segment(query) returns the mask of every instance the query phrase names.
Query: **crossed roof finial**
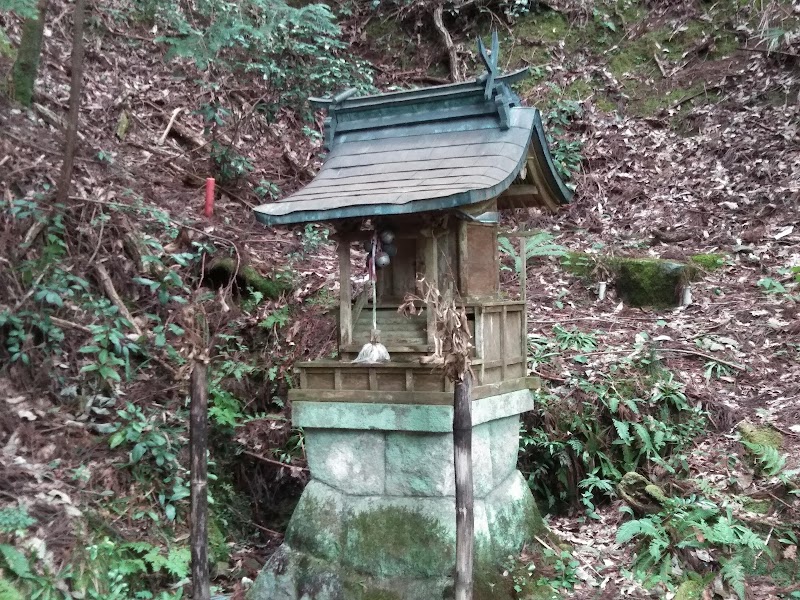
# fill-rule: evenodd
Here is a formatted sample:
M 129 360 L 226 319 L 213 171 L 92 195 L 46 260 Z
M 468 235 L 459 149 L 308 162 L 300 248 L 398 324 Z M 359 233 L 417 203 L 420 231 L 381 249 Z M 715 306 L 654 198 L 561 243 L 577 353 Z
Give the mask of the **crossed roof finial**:
M 498 65 L 499 53 L 499 40 L 497 30 L 492 30 L 491 50 L 489 54 L 481 38 L 478 38 L 478 47 L 480 56 L 486 68 L 486 83 L 484 95 L 486 100 L 491 100 L 493 91 L 495 78 L 499 73 Z

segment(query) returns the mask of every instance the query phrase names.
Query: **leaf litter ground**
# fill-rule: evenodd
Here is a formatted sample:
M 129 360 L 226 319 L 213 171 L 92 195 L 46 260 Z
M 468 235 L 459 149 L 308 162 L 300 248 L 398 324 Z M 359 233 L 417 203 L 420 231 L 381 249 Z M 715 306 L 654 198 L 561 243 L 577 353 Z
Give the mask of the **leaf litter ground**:
M 613 292 L 601 303 L 590 286 L 549 260 L 533 262 L 528 272 L 530 332 L 552 337 L 555 324 L 568 324 L 584 331 L 598 331 L 602 352 L 630 352 L 636 333 L 646 332 L 664 347 L 705 353 L 746 367 L 718 378 L 706 378 L 704 358 L 691 354 L 662 352 L 663 361 L 687 385 L 687 396 L 711 409 L 716 428 L 698 441 L 691 475 L 711 482 L 727 476 L 725 456 L 742 452 L 732 435 L 734 424 L 743 419 L 774 426 L 783 433 L 790 466 L 796 466 L 800 456 L 800 324 L 795 301 L 787 294 L 767 294 L 758 282 L 770 277 L 792 290 L 791 279 L 779 270 L 799 264 L 800 218 L 800 85 L 796 65 L 755 53 L 737 52 L 733 58 L 699 61 L 675 74 L 673 82 L 659 77 L 654 91 L 708 82 L 714 91 L 647 117 L 626 116 L 624 97 L 615 111 L 602 110 L 590 95 L 582 101 L 583 116 L 571 124 L 567 136 L 582 140 L 584 159 L 574 202 L 556 215 L 517 213 L 508 224 L 549 229 L 569 250 L 652 256 L 680 259 L 705 252 L 725 255 L 723 268 L 705 274 L 692 288 L 694 302 L 686 308 L 658 312 L 621 306 Z M 302 245 L 297 234 L 256 226 L 248 205 L 258 202 L 246 187 L 223 190 L 213 220 L 198 219 L 202 193 L 199 185 L 210 168 L 203 147 L 201 118 L 187 110 L 196 106 L 196 88 L 180 64 L 165 65 L 146 33 L 126 30 L 119 35 L 102 35 L 87 55 L 86 92 L 81 115 L 85 140 L 79 157 L 74 193 L 76 206 L 91 207 L 91 200 L 126 202 L 126 189 L 204 232 L 226 240 L 262 272 L 269 273 Z M 0 464 L 8 495 L 33 498 L 43 520 L 97 503 L 87 486 L 70 482 L 68 474 L 80 462 L 94 461 L 98 474 L 91 485 L 119 494 L 125 491 L 111 460 L 69 413 L 59 410 L 30 383 L 21 390 L 4 378 Z M 5 201 L 44 180 L 54 184 L 62 141 L 59 124 L 51 115 L 66 113 L 68 77 L 58 57 L 67 56 L 69 35 L 61 21 L 47 34 L 38 101 L 45 108 L 26 112 L 0 106 L 0 171 Z M 600 508 L 598 521 L 569 516 L 550 519 L 554 531 L 574 546 L 583 579 L 571 598 L 649 597 L 647 592 L 620 574 L 620 567 L 631 563 L 630 549 L 616 546 L 613 535 L 620 517 L 615 504 Z M 303 184 L 318 165 L 316 143 L 299 134 L 298 118 L 286 110 L 272 126 L 256 119 L 245 127 L 239 144 L 256 168 L 250 179 L 275 181 L 285 193 Z M 336 292 L 336 271 L 332 245 L 324 244 L 297 264 L 300 283 L 290 301 L 299 304 L 323 288 Z M 318 310 L 291 325 L 300 357 L 321 356 L 332 348 L 333 326 L 317 327 Z M 588 52 L 560 66 L 553 75 L 565 84 L 604 73 L 605 62 Z M 605 359 L 601 353 L 583 365 L 564 359 L 555 370 L 541 370 L 552 385 Z M 65 552 L 75 541 L 67 527 L 48 531 L 48 548 Z M 253 423 L 250 450 L 262 454 L 272 435 Z M 776 598 L 777 587 L 769 580 L 750 582 L 754 598 Z M 173 130 L 163 143 L 158 142 L 174 109 L 183 107 L 181 132 Z M 49 441 L 54 433 L 68 437 L 73 447 L 92 449 L 81 457 Z M 243 547 L 233 558 L 252 577 L 257 569 Z M 240 114 L 246 114 L 259 94 L 255 89 L 241 91 Z M 659 243 L 655 230 L 686 233 L 684 242 Z M 134 123 L 122 141 L 114 133 L 123 110 Z M 623 93 L 625 80 L 603 74 L 611 91 Z M 99 17 L 111 33 L 122 27 L 100 11 Z M 694 3 L 672 2 L 673 18 L 681 9 L 694 10 Z M 547 97 L 538 87 L 526 95 L 531 100 Z M 49 468 L 55 457 L 66 460 L 61 468 Z M 221 80 L 220 89 L 235 88 L 234 82 Z M 19 23 L 2 23 L 13 35 Z M 58 13 L 68 10 L 66 4 L 55 2 Z M 799 508 L 788 499 L 790 516 Z

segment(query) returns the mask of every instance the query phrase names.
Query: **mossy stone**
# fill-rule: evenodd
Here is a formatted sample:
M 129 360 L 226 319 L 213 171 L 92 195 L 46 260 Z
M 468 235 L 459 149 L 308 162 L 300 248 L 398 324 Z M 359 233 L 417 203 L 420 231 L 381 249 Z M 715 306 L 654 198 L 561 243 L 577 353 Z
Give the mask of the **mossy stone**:
M 618 494 L 625 502 L 639 514 L 653 514 L 660 511 L 664 502 L 667 500 L 667 496 L 660 487 L 654 484 L 647 478 L 635 472 L 628 472 L 622 478 L 617 487 Z
M 681 292 L 684 285 L 694 277 L 694 271 L 689 267 L 681 263 L 657 259 L 643 258 L 614 258 L 616 276 L 615 285 L 618 293 L 627 304 L 638 307 L 649 306 L 661 308 L 679 305 Z
M 690 579 L 691 580 L 684 581 L 678 588 L 675 595 L 674 600 L 701 600 L 703 591 L 705 587 L 704 583 L 698 580 Z
M 286 532 L 286 542 L 292 547 L 306 551 L 318 558 L 337 563 L 342 553 L 344 508 L 341 498 L 332 488 L 313 480 L 306 488 L 295 510 Z
M 455 561 L 451 534 L 436 520 L 421 513 L 401 507 L 384 507 L 375 510 L 362 512 L 349 521 L 347 529 L 346 550 L 343 554 L 343 559 L 348 567 L 360 572 L 381 577 L 405 576 L 412 577 L 436 577 L 448 573 Z
M 738 429 L 744 440 L 752 444 L 770 447 L 779 450 L 783 444 L 783 438 L 782 434 L 769 426 L 763 427 L 756 427 L 747 421 L 743 421 L 738 425 Z
M 726 255 L 722 254 L 709 253 L 705 254 L 698 254 L 690 256 L 690 261 L 696 264 L 703 269 L 707 271 L 711 271 L 721 268 L 725 263 Z
M 768 514 L 773 506 L 769 500 L 759 500 L 751 498 L 745 498 L 743 501 L 743 508 L 750 512 L 760 514 Z
M 216 287 L 228 285 L 235 276 L 236 285 L 240 292 L 247 293 L 251 290 L 258 292 L 266 299 L 276 299 L 283 293 L 290 289 L 289 282 L 279 277 L 270 278 L 263 275 L 251 265 L 239 265 L 234 257 L 222 257 L 212 260 L 206 275 L 209 282 Z
M 9 59 L 14 60 L 16 56 L 16 51 L 10 40 L 3 30 L 4 29 L 0 28 L 0 58 L 5 58 Z
M 612 257 L 597 256 L 579 252 L 569 252 L 561 261 L 561 266 L 568 272 L 580 277 L 601 280 L 612 280 L 619 295 L 630 306 L 649 306 L 660 308 L 675 306 L 680 303 L 681 291 L 685 284 L 696 279 L 700 271 L 698 265 L 654 258 Z
M 668 496 L 664 492 L 660 486 L 654 484 L 650 484 L 645 486 L 645 492 L 652 498 L 656 500 L 659 504 L 663 504 L 668 501 Z

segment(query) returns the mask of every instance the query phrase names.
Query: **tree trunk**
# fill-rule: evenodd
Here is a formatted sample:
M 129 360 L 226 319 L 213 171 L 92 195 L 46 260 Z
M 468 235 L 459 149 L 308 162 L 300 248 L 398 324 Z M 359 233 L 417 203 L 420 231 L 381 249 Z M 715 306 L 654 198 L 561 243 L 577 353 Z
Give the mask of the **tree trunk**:
M 472 428 L 471 405 L 472 379 L 468 370 L 464 375 L 463 381 L 456 381 L 454 388 L 454 411 L 453 428 L 455 480 L 456 526 L 456 561 L 455 600 L 472 600 L 473 594 L 474 515 L 473 509 L 474 499 L 472 464 Z
M 45 17 L 48 4 L 48 0 L 40 0 L 37 9 L 38 13 L 36 17 L 32 17 L 25 20 L 22 27 L 22 34 L 16 60 L 13 67 L 12 80 L 13 98 L 27 107 L 31 106 L 33 99 L 33 93 L 37 76 L 43 38 Z
M 63 203 L 67 201 L 71 182 L 77 139 L 80 100 L 82 84 L 84 46 L 83 39 L 83 32 L 86 0 L 76 0 L 73 16 L 73 42 L 71 58 L 71 78 L 69 108 L 64 155 L 64 160 L 58 186 L 57 201 Z
M 193 600 L 210 600 L 208 556 L 208 529 L 207 464 L 207 394 L 206 365 L 199 361 L 195 361 L 191 377 L 190 436 L 190 451 L 191 463 L 190 467 L 191 489 L 191 528 L 190 535 Z

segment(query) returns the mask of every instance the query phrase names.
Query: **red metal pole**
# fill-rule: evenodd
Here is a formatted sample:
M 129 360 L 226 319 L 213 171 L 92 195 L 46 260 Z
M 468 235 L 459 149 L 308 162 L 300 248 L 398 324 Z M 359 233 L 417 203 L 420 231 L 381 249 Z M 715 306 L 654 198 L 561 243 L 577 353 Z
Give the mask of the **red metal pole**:
M 205 217 L 210 217 L 213 215 L 214 199 L 215 178 L 206 178 L 206 193 L 205 198 L 204 213 Z

